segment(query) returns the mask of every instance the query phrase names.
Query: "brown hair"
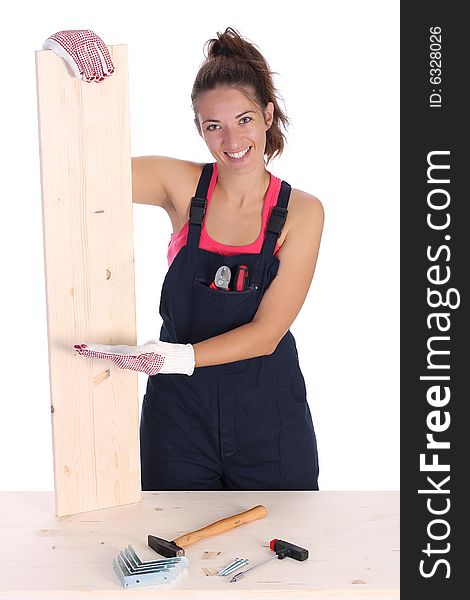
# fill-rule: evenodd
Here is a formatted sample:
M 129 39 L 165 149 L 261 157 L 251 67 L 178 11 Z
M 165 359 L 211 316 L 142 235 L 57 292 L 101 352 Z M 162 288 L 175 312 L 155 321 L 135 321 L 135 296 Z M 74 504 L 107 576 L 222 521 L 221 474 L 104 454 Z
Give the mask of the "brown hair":
M 198 72 L 192 90 L 191 97 L 195 118 L 196 125 L 199 131 L 199 123 L 196 113 L 195 105 L 199 95 L 206 91 L 212 90 L 219 86 L 239 87 L 246 91 L 251 91 L 255 102 L 263 111 L 269 102 L 273 102 L 274 107 L 273 123 L 266 133 L 266 144 L 265 153 L 268 163 L 274 156 L 282 154 L 286 138 L 282 128 L 286 129 L 289 121 L 286 115 L 279 106 L 278 100 L 280 97 L 274 85 L 270 68 L 267 62 L 255 45 L 243 38 L 235 29 L 229 27 L 222 33 L 217 32 L 217 39 L 211 39 L 206 42 L 207 51 L 206 58 Z

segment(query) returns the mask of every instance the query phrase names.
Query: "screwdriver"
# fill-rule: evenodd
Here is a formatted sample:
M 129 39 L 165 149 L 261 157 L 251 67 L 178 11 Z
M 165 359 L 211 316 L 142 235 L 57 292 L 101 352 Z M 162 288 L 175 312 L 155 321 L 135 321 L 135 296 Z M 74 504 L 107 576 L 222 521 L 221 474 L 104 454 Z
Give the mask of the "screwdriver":
M 239 581 L 239 580 L 243 578 L 250 572 L 270 562 L 275 559 L 276 559 L 280 558 L 276 555 L 274 555 L 274 556 L 244 571 L 238 573 L 238 574 L 234 575 L 230 581 L 230 583 Z
M 275 559 L 282 559 L 289 557 L 302 562 L 308 558 L 308 550 L 285 541 L 276 539 L 270 541 L 270 549 L 274 551 L 275 555 L 264 561 L 244 571 L 238 573 L 231 578 L 230 583 L 238 581 L 246 576 L 250 572 L 268 563 Z

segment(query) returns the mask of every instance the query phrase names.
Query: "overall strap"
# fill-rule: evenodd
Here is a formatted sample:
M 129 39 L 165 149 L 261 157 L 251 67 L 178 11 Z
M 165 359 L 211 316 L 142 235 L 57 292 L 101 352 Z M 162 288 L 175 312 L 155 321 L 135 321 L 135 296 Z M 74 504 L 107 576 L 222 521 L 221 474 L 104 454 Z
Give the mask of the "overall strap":
M 188 231 L 187 246 L 199 247 L 199 240 L 206 209 L 208 188 L 210 183 L 213 171 L 213 163 L 208 163 L 204 165 L 198 184 L 195 195 L 191 201 L 188 226 Z
M 283 229 L 287 216 L 288 212 L 287 208 L 291 191 L 291 187 L 287 182 L 282 181 L 277 203 L 272 209 L 266 230 L 266 234 L 262 249 L 261 254 L 272 256 L 274 253 L 276 243 Z

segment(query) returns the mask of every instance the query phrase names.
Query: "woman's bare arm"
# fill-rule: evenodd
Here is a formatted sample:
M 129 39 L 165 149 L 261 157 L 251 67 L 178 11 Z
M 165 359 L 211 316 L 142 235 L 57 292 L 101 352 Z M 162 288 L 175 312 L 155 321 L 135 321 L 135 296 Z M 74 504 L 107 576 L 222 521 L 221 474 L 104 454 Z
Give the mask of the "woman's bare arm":
M 201 172 L 203 164 L 196 163 L 171 157 L 153 156 L 131 157 L 132 177 L 132 198 L 134 203 L 138 203 L 159 206 L 168 210 L 184 211 L 191 197 Z
M 280 263 L 277 275 L 265 293 L 253 321 L 228 332 L 194 344 L 196 367 L 215 365 L 271 354 L 296 318 L 304 302 L 313 278 L 323 229 L 324 213 L 321 202 L 315 197 L 305 193 L 296 191 L 298 205 L 294 213 L 289 215 L 291 220 L 285 240 L 277 254 Z
M 140 156 L 131 158 L 132 176 L 132 198 L 135 203 L 149 204 L 157 206 L 163 207 L 167 204 L 169 199 L 165 186 L 165 167 L 171 159 L 167 159 L 167 157 L 153 156 Z

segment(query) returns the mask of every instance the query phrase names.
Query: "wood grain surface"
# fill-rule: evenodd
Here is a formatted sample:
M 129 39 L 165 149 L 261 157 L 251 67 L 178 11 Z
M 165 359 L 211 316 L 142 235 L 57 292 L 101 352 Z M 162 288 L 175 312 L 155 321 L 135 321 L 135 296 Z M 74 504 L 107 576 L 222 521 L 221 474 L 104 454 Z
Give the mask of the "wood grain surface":
M 136 344 L 136 330 L 128 85 L 127 45 L 108 47 L 116 70 L 101 83 L 86 83 L 74 77 L 65 61 L 48 50 L 36 52 L 36 65 L 43 221 L 51 411 L 52 417 L 56 511 L 59 516 L 138 501 L 141 497 L 138 428 L 139 410 L 137 373 L 119 369 L 109 362 L 81 357 L 73 349 L 74 343 Z
M 0 548 L 0 599 L 117 598 L 190 599 L 256 598 L 375 599 L 399 599 L 399 492 L 235 492 L 143 492 L 143 502 L 60 518 L 54 516 L 53 495 L 47 492 L 0 493 L 0 522 L 3 538 Z M 187 570 L 170 584 L 124 589 L 113 570 L 112 559 L 130 543 L 143 561 L 162 558 L 147 546 L 148 533 L 171 541 L 186 532 L 248 509 L 259 503 L 266 507 L 267 516 L 216 536 L 200 540 L 185 549 L 190 564 Z M 251 567 L 273 555 L 268 544 L 275 537 L 309 549 L 309 558 L 304 563 L 289 559 L 273 561 L 249 574 L 237 583 L 229 584 L 229 577 L 217 577 L 217 572 L 237 557 L 248 558 Z

